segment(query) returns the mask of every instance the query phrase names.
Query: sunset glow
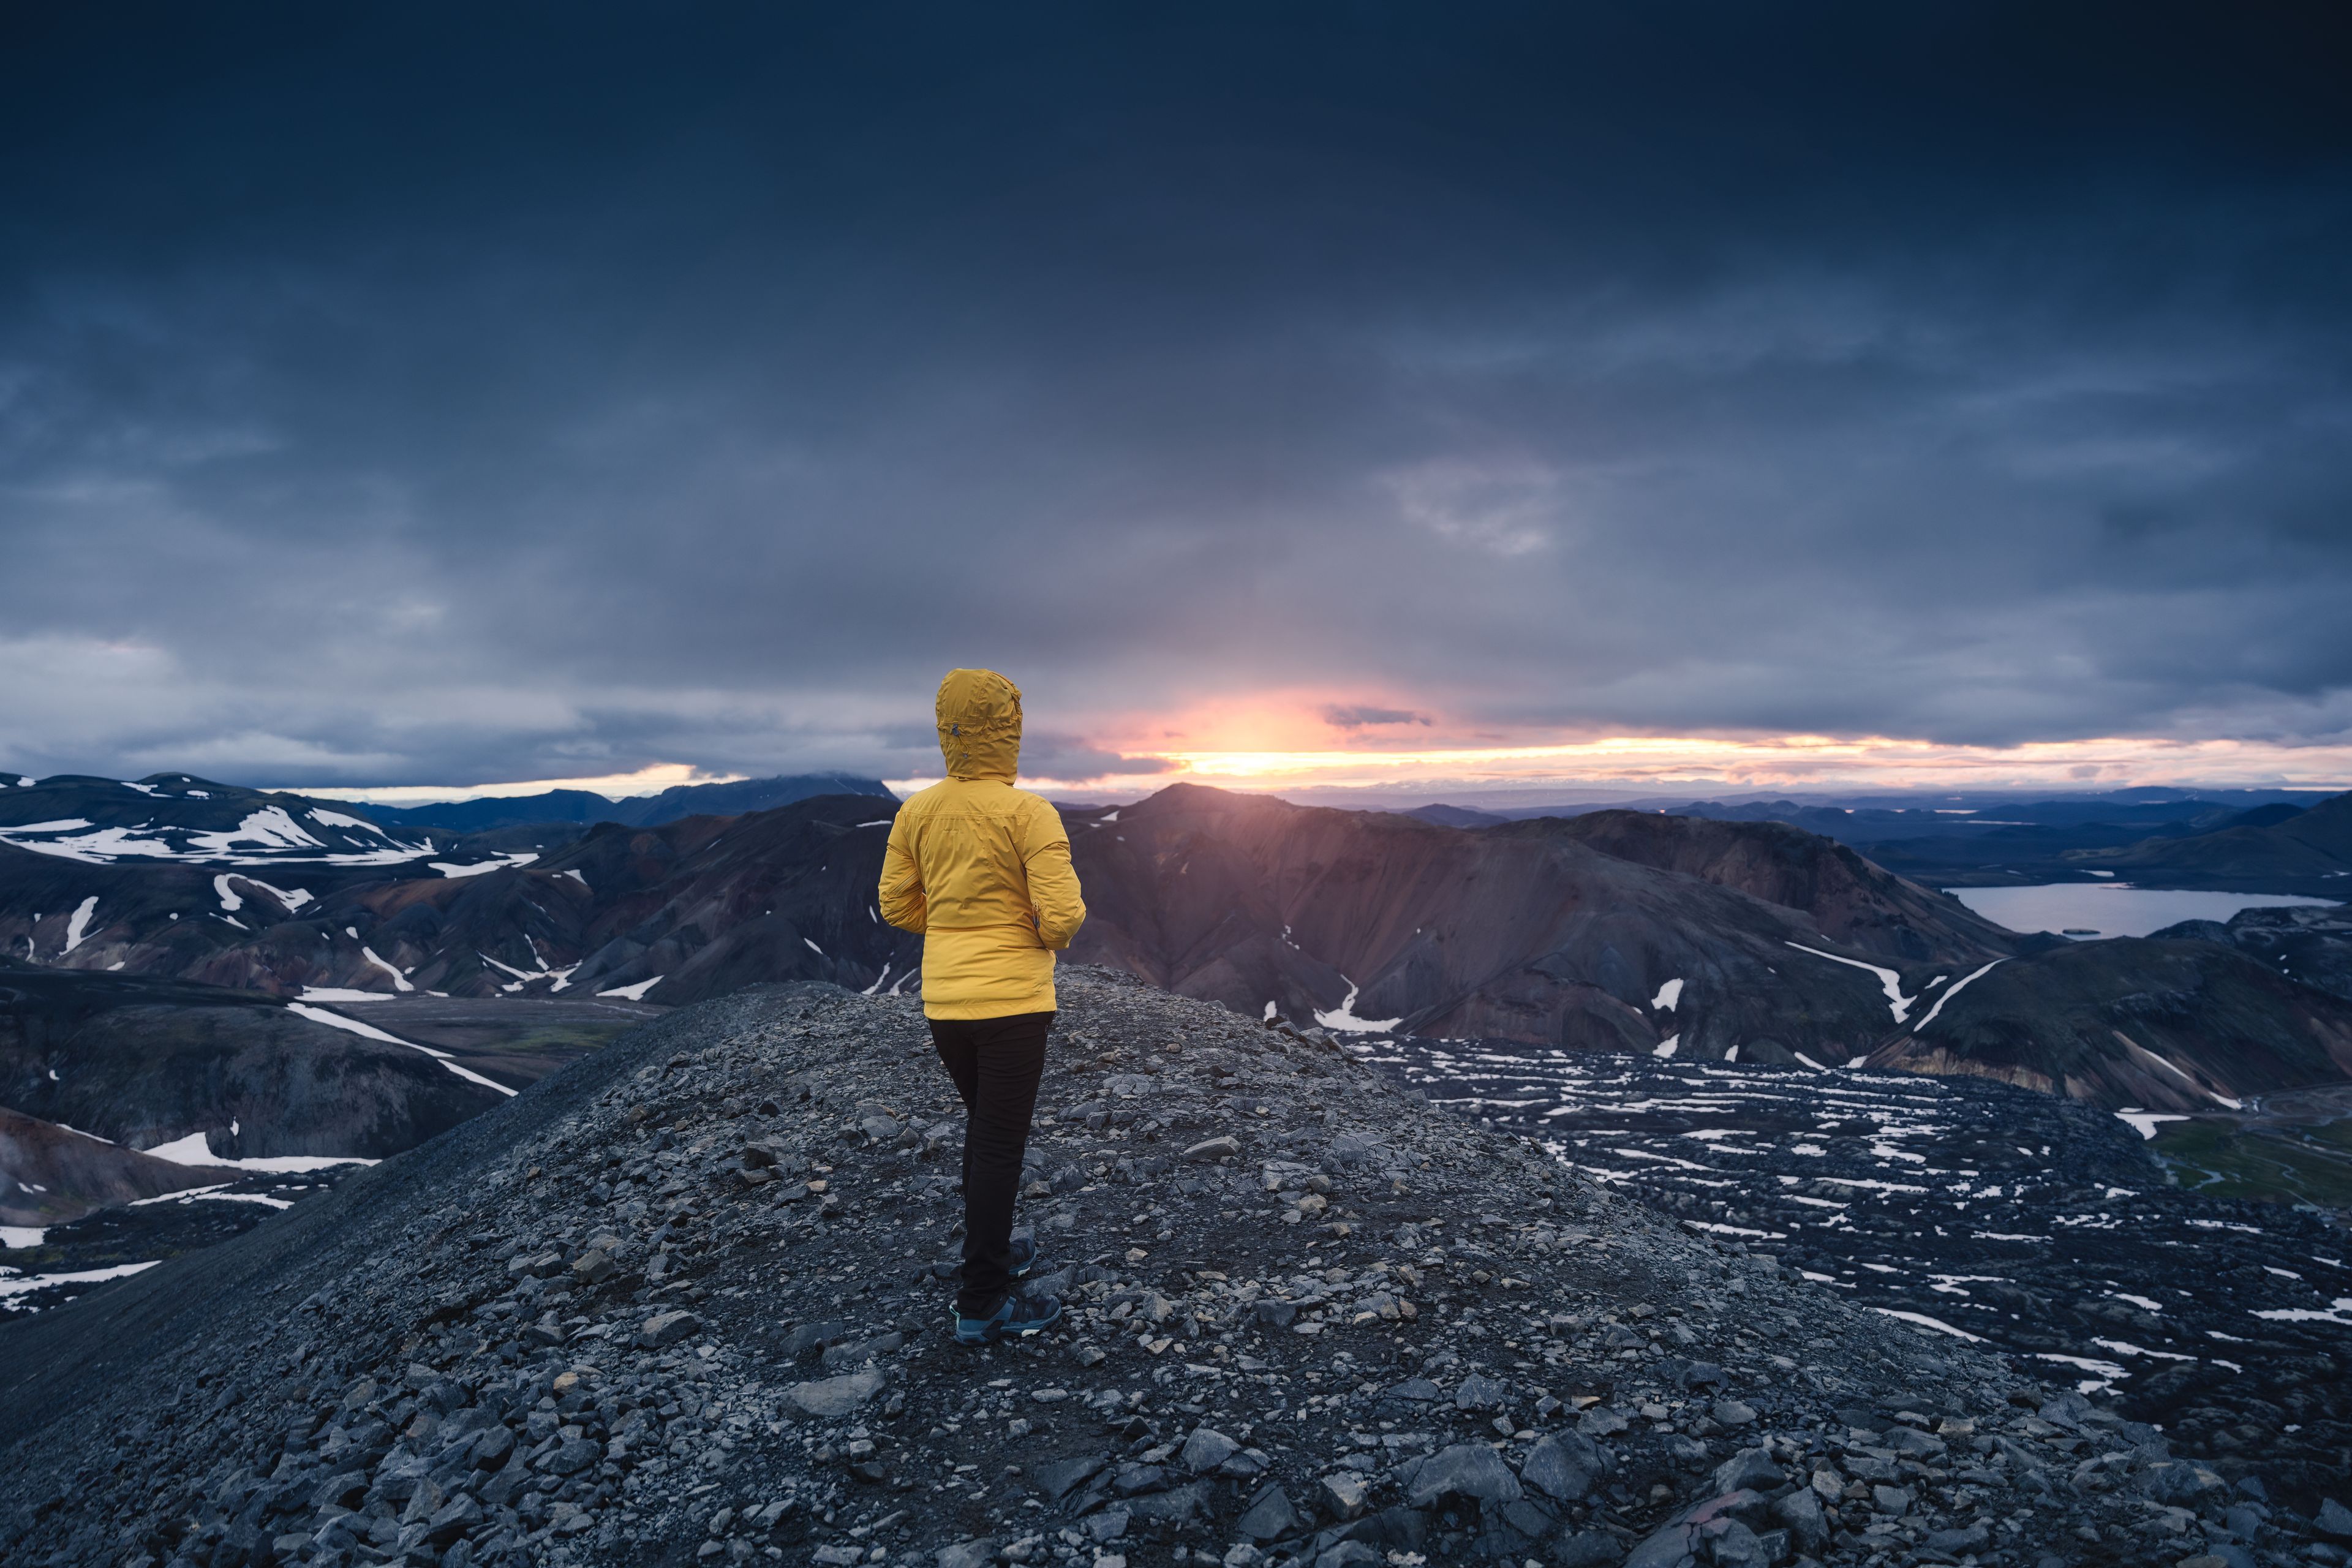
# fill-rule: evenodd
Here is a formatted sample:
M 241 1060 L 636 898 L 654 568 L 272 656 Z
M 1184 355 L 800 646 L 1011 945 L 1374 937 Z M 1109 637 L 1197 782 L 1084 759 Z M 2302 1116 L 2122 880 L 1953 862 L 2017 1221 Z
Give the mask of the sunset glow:
M 1026 788 L 1129 799 L 1180 781 L 1256 791 L 1477 792 L 1603 786 L 1614 789 L 2077 790 L 2146 785 L 2341 789 L 2352 775 L 2352 746 L 2287 746 L 2236 740 L 2175 741 L 2119 737 L 1976 748 L 1879 736 L 1792 735 L 1748 739 L 1621 735 L 1562 743 L 1475 747 L 1140 751 L 1123 753 L 1131 761 L 1160 763 L 1154 773 L 1108 773 L 1079 778 L 1023 777 Z M 930 779 L 890 780 L 902 793 Z

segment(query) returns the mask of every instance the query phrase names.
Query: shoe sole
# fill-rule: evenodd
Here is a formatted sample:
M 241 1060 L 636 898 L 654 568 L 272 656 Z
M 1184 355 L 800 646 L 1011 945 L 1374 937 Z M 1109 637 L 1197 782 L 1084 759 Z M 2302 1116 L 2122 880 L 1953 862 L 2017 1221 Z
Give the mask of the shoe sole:
M 958 1329 L 951 1329 L 951 1336 L 958 1344 L 977 1348 L 1007 1337 L 1029 1337 L 1058 1322 L 1063 1312 L 1057 1310 L 1053 1318 L 1016 1329 L 994 1327 L 978 1338 L 969 1338 Z

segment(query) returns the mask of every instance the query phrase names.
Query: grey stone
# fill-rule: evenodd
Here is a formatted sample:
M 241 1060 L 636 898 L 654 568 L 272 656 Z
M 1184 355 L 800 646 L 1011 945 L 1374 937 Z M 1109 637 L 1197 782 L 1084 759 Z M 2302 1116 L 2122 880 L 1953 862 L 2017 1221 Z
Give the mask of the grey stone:
M 1213 1509 L 1214 1495 L 1212 1483 L 1206 1480 L 1197 1480 L 1177 1488 L 1129 1498 L 1125 1505 L 1133 1517 L 1161 1521 L 1181 1527 L 1191 1524 Z
M 1385 1392 L 1388 1397 L 1414 1402 L 1433 1402 L 1442 1397 L 1443 1391 L 1437 1384 L 1423 1377 L 1412 1376 L 1391 1386 Z
M 1254 1540 L 1263 1542 L 1283 1539 L 1306 1528 L 1306 1521 L 1301 1518 L 1282 1487 L 1277 1484 L 1267 1487 L 1240 1517 L 1235 1525 L 1239 1531 Z
M 1231 1135 L 1221 1135 L 1196 1143 L 1184 1150 L 1182 1157 L 1188 1160 L 1212 1162 L 1223 1158 L 1238 1156 L 1242 1152 L 1240 1142 Z
M 1562 1538 L 1554 1548 L 1553 1560 L 1559 1568 L 1612 1568 L 1622 1560 L 1622 1549 L 1614 1537 L 1598 1530 L 1577 1532 Z
M 1030 1479 L 1037 1484 L 1049 1499 L 1058 1500 L 1076 1489 L 1104 1469 L 1108 1462 L 1108 1456 L 1093 1455 L 1050 1462 L 1030 1470 Z
M 1084 1521 L 1085 1531 L 1091 1540 L 1099 1543 L 1118 1539 L 1126 1534 L 1131 1516 L 1128 1509 L 1121 1507 L 1102 1510 L 1087 1517 Z
M 567 1476 L 576 1474 L 598 1463 L 604 1456 L 603 1444 L 585 1436 L 563 1442 L 544 1462 L 544 1468 L 552 1474 Z
M 466 1463 L 473 1468 L 482 1470 L 496 1470 L 506 1464 L 515 1447 L 514 1433 L 503 1425 L 486 1429 L 470 1446 L 467 1453 Z
M 1706 1549 L 1707 1541 L 1727 1533 L 1723 1525 L 1744 1513 L 1751 1513 L 1759 1508 L 1763 1500 L 1755 1492 L 1741 1490 L 1706 1499 L 1675 1514 L 1633 1549 L 1625 1560 L 1625 1568 L 1678 1568 Z
M 1502 1407 L 1507 1397 L 1507 1390 L 1498 1380 L 1478 1373 L 1472 1373 L 1456 1387 L 1454 1401 L 1457 1408 L 1467 1410 L 1496 1410 Z
M 658 1349 L 676 1343 L 698 1332 L 702 1327 L 700 1320 L 692 1311 L 675 1310 L 654 1315 L 642 1323 L 636 1342 L 643 1348 Z
M 1385 1557 L 1378 1549 L 1360 1541 L 1344 1540 L 1325 1550 L 1315 1561 L 1315 1568 L 1353 1568 L 1359 1564 L 1373 1564 L 1384 1563 Z
M 1216 1469 L 1240 1449 L 1240 1444 L 1231 1437 L 1203 1425 L 1195 1428 L 1184 1443 L 1179 1458 L 1186 1468 L 1196 1473 Z
M 847 1337 L 848 1330 L 845 1324 L 836 1320 L 801 1324 L 787 1333 L 781 1346 L 781 1353 L 788 1358 L 797 1358 L 818 1347 L 832 1344 Z
M 1559 1501 L 1578 1501 L 1588 1496 L 1606 1468 L 1597 1445 L 1579 1433 L 1552 1433 L 1536 1442 L 1520 1468 L 1521 1480 Z
M 2352 1542 L 2352 1510 L 2333 1499 L 2325 1499 L 2315 1517 L 2315 1526 L 2323 1534 L 2334 1540 Z
M 470 1496 L 461 1493 L 436 1510 L 427 1522 L 425 1539 L 445 1549 L 460 1537 L 469 1533 L 484 1521 L 485 1514 L 478 1502 Z
M 785 1401 L 800 1413 L 813 1417 L 826 1418 L 845 1415 L 858 1408 L 883 1388 L 886 1379 L 879 1372 L 866 1371 L 794 1384 L 785 1393 Z
M 1365 1512 L 1369 1493 L 1369 1487 L 1365 1477 L 1351 1471 L 1343 1471 L 1325 1476 L 1319 1484 L 1327 1505 L 1340 1520 L 1353 1520 Z
M 1702 1532 L 1712 1561 L 1718 1568 L 1771 1568 L 1771 1554 L 1756 1534 L 1737 1519 L 1725 1519 Z
M 1804 1486 L 1773 1505 L 1772 1516 L 1788 1527 L 1792 1540 L 1802 1551 L 1817 1553 L 1829 1541 L 1829 1527 L 1820 1499 L 1811 1488 Z
M 1873 1508 L 1875 1511 L 1897 1517 L 1906 1514 L 1912 1506 L 1913 1497 L 1907 1489 L 1882 1484 L 1874 1484 L 1871 1488 Z
M 994 1541 L 983 1538 L 957 1543 L 938 1550 L 934 1561 L 935 1568 L 991 1568 L 995 1561 L 997 1548 Z
M 1738 1400 L 1720 1400 L 1714 1405 L 1711 1411 L 1712 1417 L 1718 1425 L 1727 1427 L 1736 1427 L 1753 1424 L 1758 1418 L 1758 1413 L 1749 1405 Z
M 1512 1500 L 1524 1496 L 1518 1482 L 1491 1447 L 1475 1443 L 1453 1445 L 1435 1453 L 1415 1468 L 1409 1483 L 1407 1501 L 1415 1508 L 1426 1507 L 1446 1495 L 1460 1495 L 1490 1501 Z
M 1703 1362 L 1692 1362 L 1685 1366 L 1676 1379 L 1678 1384 L 1686 1390 L 1706 1387 L 1722 1388 L 1727 1385 L 1727 1380 L 1723 1368 L 1717 1364 Z
M 1940 1438 L 1909 1426 L 1896 1425 L 1886 1429 L 1881 1436 L 1879 1446 L 1891 1450 L 1901 1456 L 1923 1460 L 1942 1456 L 1947 1452 L 1947 1444 Z
M 1715 1490 L 1719 1493 L 1734 1491 L 1744 1488 L 1762 1491 L 1778 1486 L 1784 1479 L 1783 1471 L 1764 1447 L 1744 1448 L 1717 1467 L 1712 1475 Z
M 1273 1327 L 1288 1327 L 1295 1320 L 1298 1310 L 1297 1303 L 1286 1300 L 1260 1300 L 1254 1304 L 1254 1315 L 1259 1323 Z
M 1989 1548 L 1990 1542 L 1990 1531 L 1982 1523 L 1973 1523 L 1963 1528 L 1933 1531 L 1927 1535 L 1927 1543 L 1933 1550 L 1953 1554 L 1975 1552 L 1981 1553 Z
M 861 1365 L 901 1349 L 906 1340 L 902 1333 L 894 1331 L 854 1344 L 837 1345 L 825 1350 L 820 1359 L 822 1364 L 827 1371 Z
M 1589 1437 L 1601 1438 L 1626 1431 L 1629 1423 L 1624 1415 L 1607 1406 L 1596 1405 L 1584 1412 L 1578 1421 L 1578 1432 Z

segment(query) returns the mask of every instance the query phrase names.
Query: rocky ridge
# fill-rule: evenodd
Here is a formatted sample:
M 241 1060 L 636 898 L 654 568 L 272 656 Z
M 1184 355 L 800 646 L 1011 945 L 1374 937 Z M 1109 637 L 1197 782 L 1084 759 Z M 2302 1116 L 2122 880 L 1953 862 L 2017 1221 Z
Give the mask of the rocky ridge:
M 1024 1201 L 1069 1313 L 1053 1333 L 971 1352 L 944 1335 L 957 1126 L 914 1005 L 814 985 L 760 988 L 679 1013 L 552 1076 L 509 1104 L 225 1244 L 0 1333 L 0 1555 L 23 1563 L 814 1563 L 1310 1564 L 1493 1561 L 1600 1563 L 2278 1562 L 2290 1547 L 2325 1563 L 2340 1511 L 2307 1523 L 2168 1453 L 2157 1432 L 2026 1383 L 1994 1357 L 1842 1302 L 1759 1258 L 1689 1237 L 1547 1159 L 1533 1144 L 1433 1110 L 1330 1046 L 1100 972 L 1068 971 Z

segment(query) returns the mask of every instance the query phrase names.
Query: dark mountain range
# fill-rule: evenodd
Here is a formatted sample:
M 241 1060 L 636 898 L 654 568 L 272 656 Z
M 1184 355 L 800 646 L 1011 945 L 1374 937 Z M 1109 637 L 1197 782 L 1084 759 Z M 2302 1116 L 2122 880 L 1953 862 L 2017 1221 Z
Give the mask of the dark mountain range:
M 2210 942 L 2126 939 L 2065 944 L 1974 976 L 1952 1008 L 1871 1055 L 1870 1066 L 1935 1074 L 1975 1073 L 2107 1106 L 2188 1113 L 2275 1092 L 2352 1080 L 2352 1005 L 2283 976 L 2235 948 Z
M 2180 886 L 2243 888 L 2336 898 L 2352 897 L 2352 792 L 2283 816 L 2262 811 L 2248 813 L 2210 831 L 2185 837 L 2151 837 L 2125 847 L 2079 850 L 2066 858 L 2077 869 L 2105 871 L 2131 880 Z
M 0 1105 L 31 1118 L 79 1130 L 133 1151 L 175 1145 L 189 1159 L 374 1158 L 407 1149 L 494 1104 L 511 1092 L 434 1053 L 321 1007 L 291 1007 L 281 999 L 158 977 L 9 966 L 0 969 Z
M 1828 840 L 1790 826 L 1612 811 L 1460 830 L 1395 814 L 1330 810 L 1179 784 L 1136 805 L 1066 813 L 1091 912 L 1071 957 L 1113 964 L 1183 994 L 1339 1028 L 1499 1037 L 1559 1047 L 1837 1066 L 1885 1049 L 1887 1061 L 2000 1072 L 2116 1106 L 2170 1103 L 2108 1058 L 2093 1023 L 2143 994 L 2168 998 L 2163 1021 L 2134 1037 L 2178 1068 L 2182 1092 L 2242 1093 L 2321 1082 L 2345 1005 L 2240 949 L 2200 944 L 2190 963 L 2169 942 L 2071 943 L 2011 932 Z M 880 923 L 872 895 L 895 800 L 829 795 L 736 818 L 693 817 L 647 829 L 602 824 L 571 845 L 344 884 L 291 901 L 229 872 L 139 902 L 121 889 L 98 891 L 100 909 L 125 910 L 57 955 L 73 968 L 161 973 L 282 995 L 618 996 L 679 1005 L 765 980 L 817 979 L 877 992 L 915 984 L 920 942 Z M 157 905 L 194 892 L 241 899 L 240 922 L 172 921 Z M 196 868 L 82 865 L 50 859 L 80 878 L 205 877 Z M 1955 1032 L 1988 1008 L 1982 1037 Z M 90 897 L 78 881 L 43 897 Z M 1940 1016 L 1924 1045 L 1911 1036 Z
M 2352 1000 L 2352 906 L 2335 905 L 2248 908 L 2238 911 L 2227 923 L 2206 921 L 2185 921 L 2152 933 L 2153 940 L 2201 941 L 2229 944 L 2299 983 Z
M 161 773 L 131 782 L 63 774 L 0 791 L 0 844 L 82 865 L 170 863 L 239 867 L 298 866 L 343 870 L 413 864 L 436 852 L 436 840 L 423 833 L 394 834 L 347 805 L 286 793 L 255 791 L 178 773 Z
M 1780 821 L 1861 849 L 1887 869 L 1932 886 L 2005 885 L 2086 879 L 2093 868 L 2109 869 L 2109 851 L 2146 851 L 2135 868 L 2164 866 L 2163 843 L 2242 828 L 2279 825 L 2305 814 L 2310 801 L 2260 800 L 2261 792 L 2218 792 L 2222 799 L 2119 792 L 2098 795 L 2040 801 L 2007 801 L 1948 806 L 1838 805 L 1787 800 L 1687 803 L 1672 807 L 1668 815 L 1730 821 Z M 2265 885 L 2259 890 L 2311 891 L 2290 871 L 2291 887 Z M 2189 870 L 2188 885 L 2209 885 Z M 2254 875 L 2277 878 L 2276 868 Z
M 739 818 L 698 816 L 641 830 L 604 823 L 558 851 L 513 853 L 462 864 L 427 861 L 424 874 L 351 882 L 291 900 L 237 873 L 71 867 L 72 881 L 42 896 L 62 898 L 89 887 L 108 917 L 57 958 L 72 967 L 173 974 L 230 987 L 323 999 L 439 993 L 482 997 L 665 987 L 656 1000 L 710 994 L 757 980 L 784 977 L 872 981 L 886 966 L 906 974 L 919 944 L 880 922 L 872 907 L 882 845 L 898 803 L 887 797 L 825 796 Z M 215 904 L 193 920 L 174 919 L 180 905 L 200 898 Z
M 0 1225 L 38 1229 L 79 1217 L 101 1207 L 130 1203 L 229 1179 L 237 1173 L 229 1169 L 170 1163 L 79 1131 L 0 1107 Z
M 1072 956 L 1121 966 L 1180 993 L 1343 1026 L 1367 1019 L 1417 1035 L 1491 1035 L 1570 1047 L 1793 1060 L 1798 1052 L 1844 1058 L 1873 1049 L 1915 999 L 1928 968 L 1890 996 L 1902 962 L 1953 969 L 2018 951 L 2018 940 L 1948 900 L 1903 884 L 1834 846 L 1768 825 L 1707 826 L 1703 839 L 1633 814 L 1517 823 L 1465 833 L 1398 816 L 1300 807 L 1274 799 L 1178 784 L 1130 807 L 1071 821 L 1075 856 L 1091 910 Z M 1643 864 L 1587 843 L 1590 834 L 1632 852 L 1688 867 Z
M 1495 826 L 1515 818 L 1496 813 L 1434 802 L 1400 814 L 1437 826 L 1465 828 Z
M 821 795 L 853 795 L 889 798 L 890 791 L 878 780 L 840 773 L 821 773 L 672 787 L 652 795 L 613 799 L 587 791 L 551 791 L 533 795 L 441 803 L 412 807 L 366 806 L 366 815 L 387 825 L 435 827 L 466 835 L 544 823 L 616 823 L 625 826 L 660 826 L 693 816 L 729 816 L 769 810 Z

